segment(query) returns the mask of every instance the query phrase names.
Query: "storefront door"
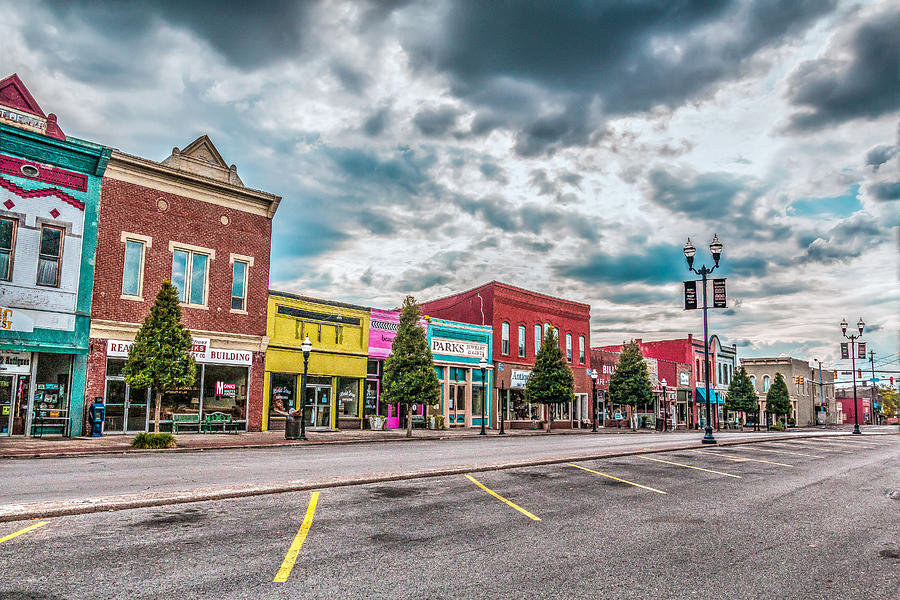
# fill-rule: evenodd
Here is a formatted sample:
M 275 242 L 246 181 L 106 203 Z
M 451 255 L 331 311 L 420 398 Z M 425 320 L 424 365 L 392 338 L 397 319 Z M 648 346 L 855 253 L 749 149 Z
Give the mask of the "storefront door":
M 450 383 L 448 392 L 449 426 L 454 427 L 462 427 L 466 426 L 466 386 Z
M 390 429 L 396 429 L 400 427 L 400 422 L 398 406 L 397 404 L 386 404 L 387 409 L 386 422 L 385 428 Z
M 10 435 L 12 430 L 12 419 L 15 377 L 13 376 L 0 376 L 0 435 Z
M 330 428 L 331 402 L 331 386 L 307 385 L 306 392 L 306 413 L 305 417 L 307 426 L 313 427 Z
M 137 389 L 129 387 L 127 391 L 127 400 L 125 418 L 126 431 L 130 432 L 141 431 L 146 431 L 148 428 L 148 415 L 147 411 L 148 403 L 148 389 Z
M 106 383 L 105 406 L 106 410 L 103 428 L 104 433 L 124 433 L 126 408 L 126 383 L 122 380 L 116 380 L 108 379 Z

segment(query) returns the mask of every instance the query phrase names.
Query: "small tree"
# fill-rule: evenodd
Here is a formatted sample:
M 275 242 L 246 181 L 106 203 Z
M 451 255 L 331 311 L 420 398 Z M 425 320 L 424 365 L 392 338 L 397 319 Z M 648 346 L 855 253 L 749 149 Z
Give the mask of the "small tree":
M 897 414 L 898 404 L 898 391 L 888 386 L 879 386 L 877 392 L 880 402 L 880 412 L 886 418 L 892 418 L 900 415 Z
M 192 342 L 190 332 L 181 325 L 181 313 L 176 289 L 168 280 L 164 280 L 149 314 L 138 332 L 123 370 L 124 381 L 133 388 L 148 388 L 152 390 L 155 398 L 154 421 L 154 432 L 159 432 L 162 393 L 194 384 L 196 373 L 196 364 L 190 353 Z
M 552 405 L 567 402 L 572 402 L 574 398 L 574 375 L 567 365 L 565 358 L 560 348 L 555 328 L 550 327 L 537 354 L 532 372 L 527 381 L 525 391 L 525 397 L 528 402 L 544 404 L 548 410 L 547 432 L 551 432 L 552 420 Z
M 746 420 L 746 414 L 758 411 L 757 397 L 753 384 L 746 372 L 744 367 L 740 367 L 735 373 L 730 383 L 725 402 L 725 406 L 726 410 L 745 413 Z
M 634 339 L 625 344 L 620 354 L 618 365 L 610 378 L 609 387 L 609 396 L 613 403 L 628 405 L 635 409 L 649 405 L 653 400 L 652 385 L 650 381 L 647 365 L 643 358 L 639 345 Z M 636 428 L 636 422 L 632 416 L 632 428 Z
M 786 383 L 781 373 L 776 373 L 775 378 L 768 391 L 766 397 L 766 408 L 767 412 L 774 415 L 776 419 L 781 416 L 785 416 L 789 414 L 791 409 L 791 405 L 789 393 Z
M 386 359 L 382 382 L 383 386 L 382 391 L 387 402 L 400 404 L 407 407 L 407 437 L 412 437 L 412 423 L 411 406 L 417 404 L 433 406 L 440 402 L 441 387 L 434 369 L 433 357 L 427 343 L 425 331 L 419 324 L 422 316 L 418 303 L 412 296 L 406 296 L 403 305 L 398 332 L 393 342 L 391 355 Z

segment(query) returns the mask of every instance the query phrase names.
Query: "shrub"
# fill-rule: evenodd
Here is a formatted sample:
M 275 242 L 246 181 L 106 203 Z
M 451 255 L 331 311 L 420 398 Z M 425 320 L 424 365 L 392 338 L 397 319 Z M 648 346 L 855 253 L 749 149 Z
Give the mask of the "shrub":
M 446 428 L 444 422 L 444 416 L 442 415 L 436 415 L 434 416 L 435 422 L 435 429 L 439 430 L 443 430 Z
M 773 424 L 768 427 L 772 431 L 777 431 L 781 432 L 785 431 L 785 427 L 779 422 Z
M 168 433 L 156 433 L 142 432 L 137 435 L 132 442 L 132 447 L 142 449 L 151 449 L 172 448 L 176 447 L 176 441 L 172 434 Z

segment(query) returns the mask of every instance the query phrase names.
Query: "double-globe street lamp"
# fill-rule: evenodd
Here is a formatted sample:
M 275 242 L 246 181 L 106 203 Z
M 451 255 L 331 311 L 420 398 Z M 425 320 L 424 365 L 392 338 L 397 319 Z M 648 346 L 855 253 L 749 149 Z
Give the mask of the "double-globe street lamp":
M 713 429 L 711 423 L 710 372 L 708 324 L 707 285 L 707 276 L 713 272 L 719 265 L 723 245 L 714 233 L 714 237 L 709 246 L 710 251 L 714 260 L 714 265 L 711 269 L 704 265 L 698 270 L 693 267 L 696 250 L 689 237 L 684 247 L 684 253 L 690 271 L 702 276 L 702 286 L 704 341 L 704 352 L 705 362 L 704 367 L 706 403 L 706 421 L 705 434 L 702 440 L 703 444 L 715 444 L 716 440 L 713 436 Z
M 305 428 L 306 392 L 309 355 L 312 349 L 312 343 L 307 335 L 302 343 L 301 348 L 304 360 L 304 368 L 301 383 L 301 405 L 300 440 L 306 440 Z
M 667 431 L 668 410 L 667 387 L 667 381 L 664 377 L 660 382 L 662 390 L 663 404 L 663 422 L 662 429 L 664 432 Z
M 597 426 L 597 389 L 596 389 L 598 378 L 598 373 L 596 369 L 592 369 L 590 374 L 592 381 L 592 432 L 596 433 L 598 431 Z
M 854 427 L 853 434 L 861 434 L 859 419 L 859 407 L 857 403 L 856 374 L 855 360 L 856 356 L 856 350 L 855 346 L 858 339 L 862 336 L 865 324 L 861 316 L 857 324 L 859 334 L 853 334 L 847 335 L 848 324 L 845 317 L 840 324 L 843 336 L 850 340 L 850 353 L 852 368 L 854 409 L 854 419 L 855 423 Z
M 486 373 L 487 361 L 483 356 L 479 363 L 480 371 L 481 369 L 482 389 L 482 400 L 481 398 L 482 409 L 481 428 L 480 435 L 486 435 L 486 405 L 487 401 L 486 392 Z

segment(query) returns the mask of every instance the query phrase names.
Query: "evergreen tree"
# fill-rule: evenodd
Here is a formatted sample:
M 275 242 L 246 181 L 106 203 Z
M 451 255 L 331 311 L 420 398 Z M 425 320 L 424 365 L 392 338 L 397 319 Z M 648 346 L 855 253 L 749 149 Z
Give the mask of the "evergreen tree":
M 440 402 L 441 386 L 434 369 L 433 357 L 427 342 L 425 330 L 419 325 L 422 315 L 418 304 L 412 296 L 407 296 L 404 301 L 400 319 L 399 329 L 392 345 L 392 352 L 385 362 L 382 384 L 382 393 L 389 404 L 397 403 L 407 407 L 407 437 L 412 437 L 412 423 L 411 406 L 415 404 L 434 406 Z
M 194 385 L 196 373 L 196 363 L 190 353 L 192 342 L 190 332 L 181 325 L 181 313 L 176 289 L 168 280 L 164 280 L 149 314 L 145 319 L 136 337 L 123 370 L 124 381 L 133 388 L 150 388 L 155 396 L 154 432 L 159 432 L 159 426 L 162 395 L 167 391 Z
M 650 381 L 647 365 L 643 358 L 639 345 L 634 339 L 623 346 L 616 369 L 610 377 L 609 388 L 610 399 L 612 403 L 629 405 L 633 408 L 645 407 L 653 402 L 652 385 Z M 632 427 L 637 426 L 632 418 Z
M 552 418 L 552 404 L 570 402 L 574 401 L 574 375 L 567 365 L 565 358 L 560 347 L 555 328 L 550 327 L 538 351 L 532 371 L 526 383 L 525 394 L 526 401 L 530 403 L 538 403 L 546 405 L 548 413 L 547 432 L 551 432 Z
M 766 411 L 775 416 L 776 420 L 780 417 L 788 415 L 791 409 L 791 405 L 789 393 L 786 383 L 781 373 L 776 373 L 774 382 L 772 383 L 766 396 Z
M 744 367 L 740 367 L 735 373 L 730 383 L 725 402 L 725 406 L 726 410 L 745 413 L 745 419 L 747 414 L 752 414 L 758 411 L 758 407 L 757 398 L 753 384 L 746 372 Z

